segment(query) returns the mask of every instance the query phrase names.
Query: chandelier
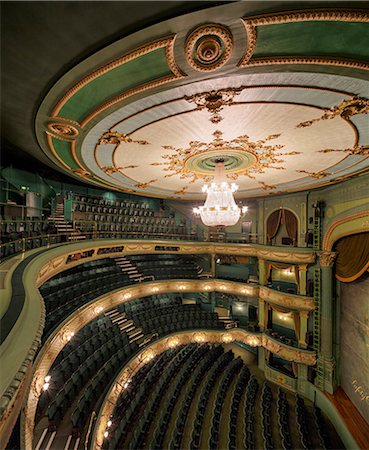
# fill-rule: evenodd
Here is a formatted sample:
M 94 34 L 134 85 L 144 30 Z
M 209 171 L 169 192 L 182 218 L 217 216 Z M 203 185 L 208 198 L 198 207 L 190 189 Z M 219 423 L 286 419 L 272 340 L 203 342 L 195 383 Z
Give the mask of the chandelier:
M 214 180 L 210 185 L 204 185 L 201 191 L 207 194 L 207 197 L 204 205 L 193 209 L 193 211 L 196 215 L 200 215 L 202 222 L 206 225 L 211 227 L 220 226 L 231 226 L 236 224 L 242 215 L 244 215 L 247 211 L 247 206 L 240 208 L 236 203 L 232 194 L 237 191 L 238 187 L 235 183 L 231 183 L 231 186 L 226 180 L 224 169 L 224 159 L 217 159 L 216 164 Z

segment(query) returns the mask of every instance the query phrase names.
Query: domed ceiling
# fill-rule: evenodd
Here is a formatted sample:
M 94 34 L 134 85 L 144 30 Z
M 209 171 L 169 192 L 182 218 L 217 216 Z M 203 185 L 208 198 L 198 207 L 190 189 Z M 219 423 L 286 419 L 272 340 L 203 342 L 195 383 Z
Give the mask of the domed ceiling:
M 369 50 L 366 44 L 369 39 L 369 15 L 359 11 L 320 10 L 249 17 L 244 15 L 242 2 L 218 7 L 173 19 L 121 40 L 92 56 L 69 72 L 53 87 L 40 106 L 36 120 L 37 137 L 44 152 L 64 170 L 93 184 L 145 196 L 194 200 L 202 198 L 201 186 L 212 179 L 216 158 L 224 158 L 227 178 L 239 185 L 238 197 L 253 197 L 310 189 L 344 180 L 369 170 L 369 142 L 368 114 L 369 110 Z

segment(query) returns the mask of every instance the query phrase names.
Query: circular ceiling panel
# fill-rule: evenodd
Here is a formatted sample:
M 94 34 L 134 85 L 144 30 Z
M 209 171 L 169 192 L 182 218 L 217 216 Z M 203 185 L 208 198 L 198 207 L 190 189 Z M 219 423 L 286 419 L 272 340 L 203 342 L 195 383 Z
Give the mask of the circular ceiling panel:
M 242 12 L 243 2 L 210 9 L 202 16 L 190 14 L 182 18 L 173 19 L 116 42 L 79 65 L 55 85 L 42 104 L 36 119 L 37 136 L 44 151 L 65 170 L 93 184 L 137 194 L 167 198 L 190 199 L 203 199 L 202 185 L 212 179 L 216 158 L 224 158 L 227 177 L 239 185 L 238 197 L 269 195 L 315 188 L 347 179 L 368 169 L 369 135 L 365 116 L 369 111 L 367 72 L 369 54 L 367 46 L 360 44 L 368 31 L 366 15 L 359 11 L 310 11 L 252 17 Z M 357 42 L 355 49 L 345 42 Z M 344 34 L 348 39 L 336 39 Z M 298 30 L 299 40 L 294 39 Z

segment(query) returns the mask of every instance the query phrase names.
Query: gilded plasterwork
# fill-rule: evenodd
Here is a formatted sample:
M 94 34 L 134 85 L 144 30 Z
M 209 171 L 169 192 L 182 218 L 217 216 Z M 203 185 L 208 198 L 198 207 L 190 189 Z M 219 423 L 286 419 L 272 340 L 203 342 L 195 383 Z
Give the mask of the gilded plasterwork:
M 229 88 L 211 91 L 197 94 L 190 96 L 185 96 L 185 100 L 191 103 L 195 103 L 197 107 L 196 109 L 200 110 L 205 108 L 211 115 L 209 119 L 212 123 L 216 124 L 224 119 L 220 113 L 224 106 L 228 106 L 234 104 L 234 97 L 242 92 L 246 87 L 242 86 L 238 88 Z
M 153 179 L 147 182 L 144 182 L 135 184 L 135 188 L 136 187 L 140 189 L 147 189 L 147 187 L 151 184 L 156 182 L 157 180 L 158 179 Z
M 194 29 L 187 38 L 185 44 L 185 56 L 189 65 L 196 70 L 202 72 L 207 72 L 216 70 L 223 66 L 229 59 L 233 50 L 233 39 L 232 34 L 226 26 L 219 24 L 205 24 Z
M 60 122 L 51 122 L 47 124 L 46 133 L 52 136 L 62 140 L 69 141 L 76 139 L 79 135 L 79 131 L 77 127 L 68 123 Z
M 369 154 L 369 146 L 367 145 L 356 145 L 352 147 L 344 149 L 323 149 L 318 151 L 320 153 L 343 152 L 352 155 L 368 156 Z
M 314 64 L 338 66 L 348 67 L 365 70 L 369 70 L 369 64 L 359 61 L 329 57 L 307 57 L 303 56 L 291 57 L 287 56 L 271 57 L 253 57 L 257 41 L 257 34 L 256 27 L 259 26 L 293 22 L 314 21 L 332 21 L 355 22 L 369 22 L 369 15 L 363 12 L 350 11 L 344 10 L 308 10 L 301 12 L 301 11 L 285 13 L 278 13 L 245 18 L 243 21 L 246 32 L 248 45 L 245 53 L 239 63 L 239 67 L 251 67 L 269 65 L 294 64 L 300 64 L 309 65 Z
M 166 82 L 178 78 L 182 78 L 184 75 L 176 65 L 173 52 L 173 47 L 175 39 L 175 36 L 171 36 L 166 38 L 144 45 L 127 53 L 121 57 L 101 67 L 82 79 L 67 92 L 57 104 L 51 112 L 51 116 L 56 116 L 68 100 L 77 92 L 86 85 L 97 78 L 121 65 L 125 64 L 157 49 L 162 48 L 166 48 L 166 54 L 167 62 L 174 76 L 164 82 Z M 156 81 L 130 91 L 131 92 L 141 89 L 142 90 L 148 89 L 157 83 Z
M 164 176 L 166 178 L 179 175 L 181 179 L 187 179 L 190 184 L 193 183 L 200 178 L 207 182 L 211 181 L 213 177 L 210 175 L 204 175 L 201 171 L 191 170 L 187 165 L 187 161 L 191 158 L 196 155 L 217 152 L 217 157 L 226 156 L 232 150 L 250 154 L 255 158 L 255 162 L 244 170 L 240 171 L 237 170 L 231 174 L 231 179 L 235 180 L 242 176 L 254 179 L 256 174 L 264 174 L 266 169 L 284 170 L 283 165 L 285 156 L 293 156 L 301 153 L 296 151 L 282 153 L 278 151 L 284 147 L 282 144 L 270 145 L 268 142 L 280 137 L 280 134 L 270 135 L 263 139 L 254 142 L 250 140 L 249 136 L 245 135 L 240 136 L 228 141 L 223 139 L 223 134 L 220 130 L 216 130 L 213 134 L 214 140 L 208 143 L 199 141 L 193 141 L 189 142 L 189 146 L 185 148 L 176 148 L 173 146 L 163 146 L 163 149 L 171 151 L 172 153 L 165 154 L 161 157 L 166 161 L 160 164 L 156 162 L 150 164 L 157 166 L 160 165 L 164 166 L 163 170 L 170 173 Z
M 310 297 L 284 293 L 262 286 L 260 286 L 259 291 L 259 298 L 262 300 L 267 300 L 268 302 L 294 309 L 298 309 L 303 311 L 305 310 L 310 311 L 314 309 L 315 307 L 314 299 Z
M 148 145 L 149 143 L 148 141 L 144 140 L 136 140 L 132 139 L 129 135 L 122 133 L 115 132 L 111 131 L 107 131 L 109 132 L 104 133 L 97 143 L 102 144 L 113 144 L 118 145 L 122 143 L 136 143 L 140 145 Z
M 318 253 L 320 265 L 323 267 L 332 267 L 336 258 L 337 254 L 336 252 L 326 251 L 322 251 Z
M 123 170 L 132 169 L 139 167 L 136 165 L 129 165 L 127 166 L 122 167 L 108 166 L 102 167 L 102 169 L 106 174 L 111 175 L 119 172 Z
M 324 113 L 321 117 L 313 119 L 308 121 L 302 122 L 297 125 L 297 128 L 303 128 L 308 127 L 314 124 L 314 123 L 335 118 L 336 116 L 340 116 L 343 118 L 348 120 L 352 116 L 360 114 L 369 114 L 369 100 L 362 97 L 355 96 L 351 99 L 342 101 L 341 103 L 337 105 L 332 108 L 325 108 Z
M 311 172 L 304 170 L 296 170 L 296 172 L 301 173 L 308 175 L 308 176 L 313 178 L 318 179 L 324 178 L 332 174 L 329 173 L 324 171 L 315 172 Z

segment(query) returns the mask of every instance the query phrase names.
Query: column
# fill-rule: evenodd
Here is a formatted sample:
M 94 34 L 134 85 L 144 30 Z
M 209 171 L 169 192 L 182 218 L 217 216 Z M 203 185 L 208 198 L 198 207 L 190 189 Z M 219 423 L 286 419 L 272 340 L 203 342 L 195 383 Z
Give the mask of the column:
M 300 334 L 299 347 L 305 349 L 307 348 L 306 335 L 307 331 L 308 321 L 309 311 L 301 311 L 299 312 L 300 318 Z
M 264 300 L 259 297 L 258 316 L 258 322 L 260 329 L 260 331 L 263 331 L 264 329 L 265 308 L 265 304 Z
M 301 295 L 306 295 L 307 293 L 307 266 L 306 264 L 304 265 L 300 265 L 298 266 L 299 280 L 299 289 L 298 294 Z
M 211 268 L 211 273 L 213 278 L 217 277 L 216 276 L 216 270 L 215 255 L 213 254 L 212 253 L 210 262 Z
M 333 271 L 332 269 L 336 255 L 335 252 L 323 251 L 319 253 L 321 272 L 321 326 L 320 330 L 321 334 L 320 339 L 321 343 L 320 356 L 322 364 L 324 368 L 324 389 L 330 393 L 333 393 L 334 385 L 334 370 L 335 362 L 333 356 L 333 282 Z
M 259 285 L 261 286 L 265 286 L 267 281 L 266 278 L 266 264 L 264 259 L 260 259 L 259 257 L 258 261 L 259 269 Z

